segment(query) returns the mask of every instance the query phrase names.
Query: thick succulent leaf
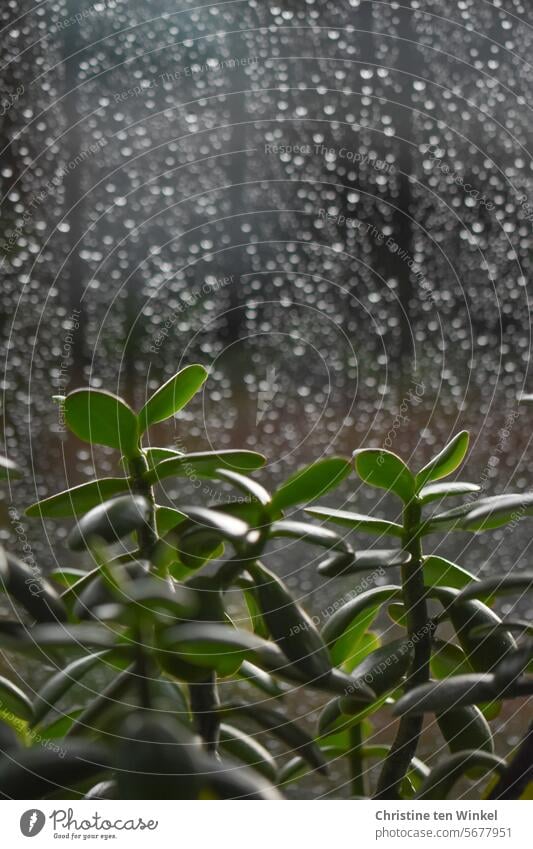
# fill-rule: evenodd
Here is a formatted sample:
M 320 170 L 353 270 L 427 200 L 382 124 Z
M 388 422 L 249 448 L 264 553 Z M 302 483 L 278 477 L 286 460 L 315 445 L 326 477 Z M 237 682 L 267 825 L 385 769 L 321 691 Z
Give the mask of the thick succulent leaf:
M 460 590 L 473 583 L 472 589 L 475 589 L 475 595 L 482 595 L 478 590 L 479 582 L 475 576 L 460 566 L 444 558 L 433 555 L 423 557 L 423 562 L 424 582 L 427 587 L 436 587 L 440 586 L 449 587 Z
M 274 783 L 277 779 L 277 769 L 275 761 L 270 752 L 253 737 L 249 736 L 239 729 L 225 723 L 221 723 L 219 736 L 221 749 L 237 760 L 256 770 L 268 780 Z
M 238 676 L 249 683 L 262 692 L 269 696 L 276 697 L 281 696 L 284 691 L 275 679 L 269 674 L 259 667 L 247 661 L 244 660 L 238 672 Z
M 317 545 L 335 550 L 346 552 L 349 547 L 343 538 L 333 531 L 304 522 L 288 520 L 280 520 L 272 523 L 269 532 L 269 538 L 286 537 L 297 539 L 307 543 Z
M 187 519 L 184 513 L 172 507 L 156 505 L 156 524 L 158 536 L 163 537 L 180 524 Z
M 164 735 L 161 721 L 143 719 L 139 727 L 132 729 L 130 717 L 126 729 L 129 739 L 124 739 L 119 752 L 117 776 L 118 797 L 122 799 L 218 800 L 227 799 L 273 800 L 281 798 L 274 787 L 262 776 L 233 761 L 218 762 L 201 751 L 196 741 L 192 742 L 175 733 Z M 174 733 L 178 729 L 171 726 Z
M 79 520 L 69 535 L 67 542 L 71 549 L 80 551 L 89 547 L 94 540 L 101 540 L 107 543 L 113 543 L 135 531 L 137 531 L 147 523 L 151 512 L 151 506 L 147 499 L 139 495 L 124 495 L 105 502 L 95 507 Z
M 387 601 L 400 597 L 401 590 L 399 586 L 392 585 L 375 588 L 356 596 L 334 613 L 327 621 L 322 631 L 322 636 L 329 649 L 333 663 L 337 665 L 347 660 L 357 647 L 358 642 L 374 620 L 382 604 Z
M 222 716 L 232 715 L 239 715 L 251 720 L 263 730 L 275 737 L 299 754 L 309 764 L 323 774 L 327 773 L 326 763 L 322 754 L 315 742 L 300 726 L 288 719 L 285 712 L 265 707 L 258 703 L 250 704 L 233 703 L 220 705 L 219 711 Z
M 194 616 L 199 606 L 199 600 L 197 594 L 190 588 L 182 584 L 164 582 L 154 577 L 136 578 L 125 586 L 123 591 L 115 591 L 115 597 L 118 602 L 123 604 L 127 614 L 135 616 L 142 610 L 143 612 L 150 611 L 158 613 L 160 621 L 167 625 L 175 623 L 177 619 L 187 619 Z
M 518 522 L 522 517 L 533 515 L 533 492 L 521 494 L 496 496 L 492 498 L 485 499 L 483 504 L 476 506 L 461 519 L 460 526 L 462 530 L 477 532 L 494 529 L 512 522 Z
M 353 574 L 363 571 L 396 567 L 408 563 L 412 555 L 404 549 L 372 549 L 367 551 L 358 551 L 353 554 L 337 555 L 331 555 L 318 566 L 318 573 L 330 577 Z
M 433 589 L 433 594 L 438 598 L 445 608 L 445 616 L 449 617 L 455 630 L 461 646 L 465 652 L 474 670 L 482 672 L 493 670 L 508 654 L 516 649 L 516 644 L 510 633 L 503 631 L 494 631 L 494 626 L 499 625 L 502 621 L 491 609 L 478 600 L 458 600 L 459 591 L 448 588 L 441 587 Z M 481 626 L 486 626 L 493 629 L 485 635 L 479 636 L 473 630 Z
M 533 623 L 523 620 L 505 619 L 496 624 L 484 624 L 472 628 L 472 636 L 481 636 L 489 633 L 501 631 L 512 633 L 517 633 L 523 636 L 528 635 L 533 637 Z
M 72 687 L 77 683 L 106 656 L 106 652 L 98 652 L 76 659 L 47 680 L 38 693 L 33 706 L 33 725 L 38 725 L 56 708 L 59 701 L 68 691 Z
M 351 677 L 356 680 L 360 679 L 370 686 L 378 698 L 395 689 L 400 683 L 409 670 L 413 657 L 413 645 L 406 640 L 402 638 L 381 646 L 372 652 L 353 669 Z M 339 707 L 343 713 L 352 714 L 361 709 L 352 705 L 347 697 L 341 697 Z
M 402 459 L 392 452 L 381 449 L 361 449 L 354 452 L 353 459 L 355 468 L 362 480 L 371 485 L 394 493 L 407 503 L 412 499 L 415 493 L 415 480 L 413 475 Z
M 111 780 L 99 782 L 90 789 L 84 796 L 84 800 L 112 800 L 117 799 L 117 795 L 118 791 L 116 782 Z
M 494 773 L 502 774 L 506 767 L 506 762 L 502 759 L 487 752 L 466 749 L 440 761 L 438 765 L 431 770 L 430 774 L 423 784 L 416 798 L 421 799 L 432 799 L 439 800 L 446 799 L 457 782 L 466 774 L 472 770 L 481 771 L 488 774 Z
M 81 515 L 101 503 L 118 494 L 128 491 L 131 487 L 131 481 L 127 478 L 103 478 L 76 486 L 37 502 L 26 509 L 26 515 L 31 517 L 56 518 L 65 518 Z
M 26 632 L 26 641 L 36 644 L 42 648 L 74 648 L 78 650 L 83 650 L 87 647 L 99 649 L 107 649 L 112 648 L 117 644 L 118 638 L 117 634 L 96 625 L 83 623 L 70 625 L 59 625 L 47 623 L 38 625 Z
M 209 532 L 213 532 L 219 536 L 234 541 L 244 541 L 250 530 L 249 525 L 240 519 L 235 517 L 210 508 L 191 506 L 192 507 L 185 506 L 180 508 L 184 515 L 195 524 L 199 525 L 201 529 Z M 181 530 L 182 529 L 178 529 L 178 534 Z
M 192 453 L 165 460 L 159 463 L 145 474 L 146 483 L 152 484 L 169 477 L 187 477 L 193 480 L 197 478 L 218 478 L 220 469 L 236 471 L 240 473 L 252 471 L 264 465 L 265 459 L 263 455 L 253 451 L 228 449 L 216 452 L 200 452 Z
M 434 641 L 430 664 L 432 673 L 437 679 L 443 679 L 455 675 L 459 675 L 470 674 L 474 672 L 464 651 L 458 646 L 453 643 L 443 641 L 436 639 Z
M 447 476 L 457 469 L 463 461 L 468 449 L 469 441 L 469 435 L 467 431 L 461 431 L 416 475 L 416 487 L 418 492 L 431 481 L 435 481 Z
M 474 585 L 469 586 L 462 590 L 458 598 L 461 599 L 468 599 L 478 597 L 494 596 L 518 593 L 522 594 L 533 590 L 533 572 L 527 573 L 519 573 L 500 576 L 496 576 L 478 581 Z
M 302 503 L 308 503 L 325 494 L 340 484 L 350 471 L 350 464 L 342 458 L 334 457 L 320 460 L 299 470 L 289 477 L 281 487 L 274 493 L 272 501 L 273 509 L 277 511 L 282 511 Z
M 148 447 L 143 449 L 143 453 L 150 469 L 152 469 L 164 460 L 175 459 L 185 456 L 183 451 L 168 448 L 156 447 Z
M 188 570 L 194 570 L 199 568 L 209 561 L 217 559 L 223 555 L 224 551 L 224 544 L 221 540 L 220 534 L 205 528 L 198 527 L 194 527 L 180 535 L 176 545 L 176 553 L 179 558 L 180 563 Z
M 375 713 L 386 703 L 390 695 L 386 693 L 377 697 L 370 703 L 356 710 L 354 707 L 350 707 L 348 702 L 342 697 L 335 698 L 326 704 L 318 718 L 318 733 L 321 738 L 328 738 L 330 735 L 345 732 L 352 727 L 359 724 L 367 717 Z
M 401 697 L 395 705 L 393 712 L 397 715 L 410 714 L 421 714 L 427 712 L 442 712 L 463 705 L 469 705 L 489 702 L 503 698 L 516 698 L 533 692 L 533 678 L 525 678 L 510 685 L 506 682 L 502 683 L 494 673 L 459 675 L 418 686 Z
M 340 525 L 367 533 L 379 535 L 387 534 L 399 537 L 403 536 L 403 529 L 401 525 L 386 520 L 338 509 L 323 507 L 316 507 L 312 508 L 307 508 L 305 511 L 314 517 L 333 522 Z
M 285 584 L 273 573 L 257 562 L 247 567 L 255 585 L 255 594 L 264 621 L 270 633 L 287 658 L 311 681 L 331 673 L 331 665 L 328 652 L 323 640 L 310 617 L 294 601 Z
M 494 752 L 494 745 L 491 730 L 484 716 L 476 705 L 463 705 L 451 708 L 446 711 L 436 713 L 436 719 L 442 734 L 448 745 L 449 749 L 453 753 L 468 749 L 486 751 L 490 753 Z
M 264 507 L 268 506 L 271 501 L 271 495 L 261 484 L 247 476 L 238 473 L 227 469 L 218 469 L 218 476 L 221 480 L 225 480 L 229 482 L 256 501 Z
M 1 759 L 0 764 L 0 796 L 10 799 L 39 799 L 53 793 L 62 797 L 76 787 L 101 774 L 105 774 L 110 767 L 110 756 L 106 749 L 94 741 L 86 742 L 76 742 L 63 740 L 57 751 L 43 746 L 35 746 L 17 752 L 16 759 Z
M 285 785 L 296 781 L 312 771 L 304 759 L 299 756 L 295 756 L 285 763 L 279 770 L 279 785 Z M 344 757 L 347 753 L 346 749 L 342 746 L 321 746 L 321 751 L 325 758 L 335 760 Z
M 4 456 L 0 455 L 0 480 L 5 480 L 11 478 L 16 478 L 20 477 L 21 473 L 16 463 L 8 458 Z
M 62 621 L 67 620 L 67 611 L 56 589 L 43 575 L 42 571 L 35 565 L 31 567 L 10 553 L 5 551 L 4 566 L 0 590 L 4 590 L 8 596 L 15 600 L 30 614 L 39 622 Z
M 64 400 L 63 408 L 65 420 L 71 431 L 81 439 L 92 444 L 102 444 L 116 449 L 128 458 L 139 454 L 137 417 L 131 408 L 120 398 L 106 391 L 93 389 L 80 389 L 72 392 Z
M 175 626 L 162 633 L 161 646 L 165 651 L 171 651 L 186 663 L 218 671 L 223 676 L 235 673 L 244 659 L 253 660 L 263 646 L 264 641 L 256 635 L 244 630 L 238 630 L 223 624 L 196 622 Z
M 203 366 L 195 364 L 185 367 L 163 384 L 150 398 L 138 414 L 139 427 L 141 434 L 153 424 L 166 420 L 183 408 L 197 392 L 206 380 L 208 373 Z
M 50 572 L 50 577 L 57 583 L 66 588 L 72 586 L 87 574 L 86 570 L 73 567 L 57 567 Z
M 33 716 L 33 708 L 31 702 L 24 692 L 16 685 L 4 677 L 0 675 L 0 712 L 5 711 L 25 721 L 30 721 Z
M 421 489 L 418 495 L 419 499 L 423 505 L 442 498 L 468 494 L 480 491 L 481 487 L 476 484 L 468 482 L 450 482 L 446 483 L 439 483 L 429 484 Z

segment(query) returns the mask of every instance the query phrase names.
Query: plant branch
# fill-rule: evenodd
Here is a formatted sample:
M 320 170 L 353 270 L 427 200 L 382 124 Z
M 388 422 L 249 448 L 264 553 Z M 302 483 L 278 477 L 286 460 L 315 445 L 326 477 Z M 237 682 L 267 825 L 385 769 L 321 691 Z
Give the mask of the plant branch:
M 359 723 L 350 728 L 349 737 L 349 744 L 350 748 L 349 755 L 349 760 L 351 784 L 351 791 L 353 796 L 365 796 L 365 786 L 363 770 L 362 753 L 362 725 Z
M 408 635 L 414 651 L 414 655 L 411 669 L 404 686 L 404 692 L 408 692 L 415 687 L 429 681 L 432 631 L 428 617 L 423 571 L 421 543 L 421 506 L 415 498 L 404 507 L 404 526 L 403 546 L 411 555 L 411 561 L 401 568 L 403 602 L 406 614 Z M 415 716 L 407 715 L 400 720 L 396 737 L 385 761 L 378 783 L 376 798 L 389 799 L 399 799 L 401 785 L 405 777 L 412 759 L 416 752 L 423 725 L 423 716 Z
M 139 556 L 143 559 L 149 560 L 157 543 L 158 539 L 155 516 L 155 499 L 153 487 L 145 479 L 144 474 L 148 469 L 148 465 L 144 454 L 140 454 L 139 456 L 128 460 L 129 468 L 132 479 L 132 488 L 134 492 L 144 497 L 148 502 L 150 506 L 150 511 L 147 520 L 138 532 Z

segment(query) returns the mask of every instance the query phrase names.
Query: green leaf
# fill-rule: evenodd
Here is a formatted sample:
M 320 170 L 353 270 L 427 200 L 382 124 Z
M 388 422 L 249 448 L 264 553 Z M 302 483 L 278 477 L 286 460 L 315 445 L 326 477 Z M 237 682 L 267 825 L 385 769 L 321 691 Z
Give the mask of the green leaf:
M 186 519 L 185 514 L 178 510 L 165 506 L 156 505 L 156 523 L 158 536 L 163 537 Z
M 489 607 L 477 600 L 458 600 L 458 591 L 448 588 L 440 587 L 434 589 L 434 594 L 441 602 L 445 609 L 445 616 L 449 617 L 455 630 L 461 646 L 465 652 L 474 670 L 482 672 L 490 671 L 510 652 L 516 650 L 516 644 L 511 634 L 504 631 L 498 631 L 479 636 L 473 633 L 474 629 L 481 626 L 494 626 L 501 623 L 500 619 Z
M 455 675 L 470 674 L 474 671 L 469 663 L 466 655 L 460 647 L 452 643 L 435 640 L 431 660 L 431 672 L 439 679 L 443 679 Z
M 361 479 L 373 486 L 393 492 L 407 503 L 412 499 L 415 493 L 415 479 L 411 472 L 402 459 L 392 452 L 381 449 L 360 449 L 353 453 L 354 466 Z
M 281 696 L 284 691 L 271 675 L 270 675 L 262 669 L 248 661 L 243 662 L 238 672 L 238 676 L 269 696 L 276 697 Z
M 286 520 L 280 520 L 272 523 L 268 534 L 269 538 L 285 537 L 294 538 L 306 543 L 317 545 L 335 550 L 346 552 L 348 547 L 344 539 L 334 532 L 326 528 L 319 527 L 305 522 Z
M 356 596 L 334 613 L 327 621 L 322 631 L 322 637 L 328 646 L 332 662 L 337 665 L 349 659 L 366 630 L 370 627 L 383 603 L 400 597 L 401 590 L 399 586 L 391 585 L 382 587 L 377 587 Z
M 461 431 L 416 475 L 416 488 L 418 492 L 429 482 L 437 480 L 447 476 L 457 469 L 462 462 L 467 452 L 469 443 L 469 433 L 466 431 Z
M 413 645 L 408 640 L 401 638 L 378 648 L 368 654 L 352 671 L 352 678 L 362 680 L 372 688 L 378 698 L 388 693 L 397 687 L 407 673 L 411 665 L 413 657 Z M 360 709 L 352 706 L 349 699 L 342 697 L 339 703 L 340 711 L 347 714 L 359 713 Z
M 418 686 L 401 697 L 396 703 L 393 711 L 394 715 L 415 714 L 421 714 L 427 712 L 442 712 L 463 705 L 479 704 L 505 698 L 517 698 L 533 692 L 533 679 L 529 678 L 511 683 L 501 682 L 494 673 L 480 673 L 453 676 L 436 682 L 432 682 Z
M 526 493 L 497 496 L 483 500 L 484 503 L 475 507 L 461 520 L 460 525 L 461 530 L 478 532 L 497 528 L 512 522 L 518 522 L 522 517 L 533 515 L 533 493 Z
M 223 750 L 236 759 L 256 770 L 268 780 L 275 783 L 277 779 L 277 768 L 274 759 L 267 749 L 258 742 L 255 738 L 248 735 L 233 726 L 223 723 L 220 727 L 220 745 Z
M 184 456 L 184 452 L 168 448 L 148 447 L 143 449 L 146 460 L 150 469 L 152 469 L 158 465 L 162 461 L 170 459 L 178 459 Z
M 11 478 L 17 478 L 21 476 L 20 470 L 15 462 L 4 456 L 0 455 L 0 480 L 8 480 Z
M 83 514 L 97 505 L 122 492 L 129 491 L 131 484 L 130 478 L 103 478 L 76 486 L 37 502 L 26 509 L 25 514 L 30 517 L 57 518 L 66 518 Z
M 447 483 L 436 483 L 425 486 L 419 491 L 419 499 L 422 504 L 426 504 L 438 499 L 477 492 L 482 489 L 479 485 L 467 482 L 451 482 Z
M 389 698 L 388 693 L 385 693 L 371 703 L 363 707 L 355 714 L 351 709 L 349 713 L 342 710 L 341 705 L 344 701 L 340 697 L 332 700 L 326 704 L 319 716 L 318 723 L 318 730 L 320 737 L 329 737 L 331 734 L 345 731 L 354 726 L 360 724 L 364 718 L 376 712 L 386 703 Z
M 424 582 L 426 587 L 436 587 L 441 586 L 454 588 L 460 590 L 474 582 L 476 589 L 479 582 L 475 576 L 466 570 L 446 559 L 435 555 L 423 557 L 423 564 Z
M 360 551 L 353 554 L 337 555 L 332 555 L 318 566 L 318 573 L 330 577 L 335 577 L 341 575 L 355 574 L 359 572 L 377 569 L 391 568 L 406 564 L 411 560 L 411 554 L 403 549 L 373 549 L 366 551 Z
M 350 471 L 350 464 L 342 458 L 333 457 L 318 461 L 299 470 L 288 478 L 285 482 L 274 494 L 272 501 L 273 509 L 277 511 L 282 511 L 290 507 L 303 503 L 308 503 L 325 494 L 340 484 Z
M 110 759 L 107 750 L 94 741 L 84 742 L 73 742 L 64 739 L 57 751 L 41 746 L 36 746 L 18 751 L 16 758 L 3 758 L 0 763 L 0 795 L 5 798 L 21 800 L 26 799 L 41 799 L 50 794 L 69 791 L 109 769 Z
M 179 535 L 177 549 L 177 554 L 181 563 L 189 570 L 193 570 L 199 568 L 209 561 L 220 558 L 224 552 L 224 544 L 220 538 L 220 534 L 204 528 L 198 527 L 194 527 L 184 533 Z
M 203 366 L 195 364 L 185 367 L 172 377 L 155 392 L 141 410 L 138 416 L 139 427 L 141 434 L 151 425 L 168 419 L 184 407 L 197 392 L 206 380 L 208 373 Z
M 477 581 L 475 585 L 468 587 L 461 592 L 458 598 L 460 600 L 464 600 L 481 596 L 482 597 L 511 594 L 516 592 L 525 593 L 533 590 L 533 572 L 528 573 L 514 574 L 496 576 Z
M 218 469 L 218 477 L 231 483 L 247 495 L 264 507 L 270 505 L 271 501 L 271 495 L 263 486 L 251 478 L 230 470 L 224 469 Z
M 240 519 L 213 509 L 201 507 L 186 506 L 180 509 L 186 517 L 203 531 L 213 532 L 218 536 L 228 539 L 234 542 L 244 541 L 251 530 L 248 525 Z M 191 525 L 187 525 L 186 529 L 184 525 L 182 530 L 189 530 Z M 178 535 L 182 529 L 178 528 Z
M 252 471 L 264 465 L 265 459 L 262 455 L 252 451 L 228 449 L 216 452 L 197 452 L 162 461 L 144 475 L 147 483 L 151 485 L 169 477 L 187 477 L 193 480 L 197 478 L 219 478 L 219 470 L 232 470 L 240 472 L 247 472 Z
M 424 782 L 416 798 L 421 799 L 432 799 L 439 800 L 446 799 L 456 783 L 467 773 L 474 769 L 489 774 L 493 772 L 502 774 L 506 767 L 506 761 L 487 752 L 466 749 L 440 761 L 438 765 L 432 769 L 428 777 Z
M 436 713 L 436 719 L 440 730 L 452 753 L 468 749 L 486 751 L 490 753 L 494 752 L 494 744 L 490 728 L 480 709 L 474 705 L 463 705 L 456 707 L 452 707 L 446 711 Z
M 116 449 L 127 457 L 134 457 L 139 454 L 137 417 L 131 408 L 120 398 L 106 391 L 91 389 L 78 389 L 66 396 L 63 409 L 66 422 L 71 431 L 81 439 L 92 444 L 102 444 Z
M 10 597 L 22 605 L 27 612 L 40 622 L 57 621 L 64 621 L 67 617 L 67 612 L 55 587 L 44 577 L 41 569 L 34 563 L 32 567 L 20 560 L 9 552 L 5 552 L 5 558 L 3 582 L 0 586 Z
M 362 636 L 359 641 L 356 648 L 347 660 L 343 663 L 342 668 L 349 673 L 350 673 L 372 652 L 378 649 L 381 645 L 381 641 L 378 635 L 374 632 L 370 631 L 366 631 Z
M 284 654 L 310 682 L 331 673 L 331 665 L 328 652 L 323 640 L 310 617 L 294 601 L 284 583 L 272 572 L 257 562 L 247 566 L 255 584 L 255 595 L 264 621 L 273 638 Z
M 85 623 L 70 625 L 59 625 L 47 623 L 38 625 L 27 632 L 26 641 L 36 643 L 42 648 L 74 648 L 81 651 L 86 647 L 91 647 L 97 649 L 109 649 L 116 646 L 118 637 L 116 633 L 99 626 Z
M 387 534 L 399 537 L 403 536 L 403 530 L 402 526 L 396 523 L 381 519 L 337 509 L 324 507 L 317 507 L 315 508 L 307 508 L 306 512 L 315 517 L 367 533 L 380 535 Z
M 275 737 L 297 752 L 309 764 L 323 774 L 327 774 L 326 764 L 322 754 L 315 742 L 308 734 L 295 723 L 287 718 L 286 712 L 265 707 L 257 703 L 251 704 L 233 703 L 220 705 L 219 712 L 222 716 L 237 714 L 251 720 L 263 730 Z
M 254 660 L 255 654 L 261 648 L 264 641 L 256 635 L 246 631 L 236 629 L 223 624 L 196 622 L 186 624 L 177 625 L 164 632 L 161 637 L 161 647 L 166 651 L 172 650 L 179 658 L 190 664 L 216 670 L 223 676 L 234 674 L 245 659 Z
M 49 678 L 40 690 L 34 703 L 33 710 L 34 714 L 32 724 L 37 725 L 41 724 L 51 711 L 57 708 L 58 701 L 67 693 L 69 689 L 81 680 L 85 674 L 95 667 L 100 660 L 106 656 L 106 651 L 87 655 L 75 660 Z
M 78 520 L 77 524 L 70 533 L 67 542 L 71 549 L 80 551 L 91 546 L 92 541 L 96 539 L 102 540 L 107 543 L 113 543 L 146 525 L 151 512 L 151 506 L 147 499 L 142 496 L 124 495 L 105 502 L 93 508 L 82 518 Z
M 29 699 L 23 691 L 9 680 L 0 675 L 0 712 L 5 711 L 19 717 L 25 721 L 30 721 L 33 716 L 33 710 L 32 705 Z
M 57 567 L 50 572 L 50 578 L 64 587 L 68 588 L 76 583 L 87 574 L 86 570 L 70 567 L 65 568 L 61 567 Z

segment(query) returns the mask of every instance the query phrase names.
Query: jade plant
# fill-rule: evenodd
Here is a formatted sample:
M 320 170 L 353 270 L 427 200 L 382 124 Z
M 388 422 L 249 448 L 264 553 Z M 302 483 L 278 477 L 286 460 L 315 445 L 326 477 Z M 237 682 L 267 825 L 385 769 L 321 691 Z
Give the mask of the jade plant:
M 515 767 L 496 755 L 489 721 L 498 715 L 503 700 L 533 695 L 533 676 L 527 674 L 532 655 L 532 625 L 522 621 L 499 619 L 491 606 L 498 595 L 512 593 L 522 596 L 533 588 L 533 572 L 517 572 L 481 580 L 458 564 L 431 553 L 430 543 L 438 533 L 454 531 L 478 533 L 518 522 L 522 517 L 533 514 L 533 493 L 478 497 L 479 486 L 465 481 L 443 482 L 460 467 L 468 450 L 469 434 L 462 430 L 430 461 L 416 473 L 393 452 L 373 448 L 354 451 L 354 470 L 364 482 L 396 496 L 401 504 L 401 521 L 392 521 L 323 506 L 308 507 L 308 515 L 356 531 L 394 539 L 391 549 L 356 550 L 352 557 L 332 552 L 317 568 L 325 579 L 345 578 L 370 570 L 372 576 L 400 573 L 400 579 L 357 593 L 328 619 L 321 633 L 335 665 L 367 683 L 376 693 L 376 701 L 358 710 L 341 695 L 325 706 L 319 721 L 318 741 L 341 740 L 335 755 L 345 754 L 350 762 L 353 792 L 364 795 L 365 757 L 383 760 L 374 793 L 376 798 L 445 798 L 462 776 L 490 775 L 495 795 L 519 796 L 532 776 L 531 739 L 527 771 L 522 768 L 526 750 L 521 749 L 522 779 L 510 790 L 508 775 Z M 365 747 L 366 718 L 383 706 L 400 719 L 391 746 Z M 417 757 L 425 713 L 435 717 L 429 728 L 435 736 L 435 721 L 450 751 L 431 771 Z M 383 645 L 371 625 L 383 609 L 402 630 L 404 636 Z M 448 510 L 435 509 L 444 499 L 467 496 L 463 503 Z M 515 640 L 516 632 L 524 639 L 519 647 Z
M 82 796 L 90 798 L 278 798 L 279 765 L 266 744 L 241 729 L 241 721 L 258 727 L 320 772 L 327 768 L 318 744 L 277 705 L 288 688 L 298 686 L 332 694 L 351 693 L 352 703 L 361 706 L 374 700 L 374 690 L 332 666 L 326 646 L 315 627 L 280 579 L 260 564 L 258 556 L 273 538 L 309 534 L 309 542 L 345 552 L 350 549 L 336 532 L 282 519 L 285 510 L 311 496 L 320 497 L 348 474 L 349 464 L 339 457 L 322 460 L 289 479 L 271 496 L 259 483 L 242 474 L 263 466 L 264 456 L 250 451 L 215 451 L 184 454 L 168 448 L 144 447 L 145 434 L 152 425 L 175 415 L 201 386 L 207 374 L 201 366 L 188 366 L 161 387 L 137 415 L 122 399 L 101 390 L 80 389 L 59 400 L 66 424 L 82 441 L 113 447 L 126 474 L 94 480 L 39 501 L 25 511 L 32 518 L 75 520 L 67 541 L 70 549 L 83 555 L 90 568 L 58 567 L 47 577 L 33 574 L 33 584 L 27 581 L 28 566 L 12 557 L 2 560 L 2 587 L 8 594 L 15 616 L 0 623 L 1 648 L 36 663 L 43 683 L 34 692 L 7 679 L 0 679 L 0 729 L 9 729 L 5 756 L 0 759 L 0 792 L 12 798 Z M 158 505 L 157 484 L 170 476 L 210 479 L 235 487 L 240 499 L 214 506 Z M 250 627 L 236 627 L 229 614 L 226 593 L 235 585 L 249 607 Z M 284 644 L 282 638 L 289 626 L 306 624 L 296 639 Z M 235 698 L 219 698 L 220 684 L 225 694 L 235 692 Z M 244 697 L 237 684 L 246 682 Z
M 498 594 L 531 590 L 533 575 L 525 573 L 480 580 L 457 564 L 421 550 L 423 540 L 442 530 L 484 531 L 533 513 L 533 494 L 478 498 L 476 484 L 440 481 L 461 465 L 469 443 L 463 431 L 417 474 L 390 452 L 370 448 L 354 452 L 355 470 L 364 481 L 393 493 L 403 504 L 400 523 L 310 504 L 336 488 L 352 471 L 352 464 L 340 457 L 327 457 L 300 469 L 271 493 L 252 474 L 266 462 L 262 454 L 242 450 L 188 453 L 145 445 L 150 426 L 174 416 L 202 386 L 207 374 L 200 365 L 185 368 L 155 392 L 137 415 L 121 398 L 95 389 L 78 390 L 58 399 L 67 425 L 82 441 L 114 447 L 123 475 L 97 479 L 41 500 L 27 509 L 27 516 L 74 521 L 67 542 L 83 563 L 58 567 L 47 577 L 11 555 L 0 552 L 0 587 L 6 591 L 15 615 L 0 623 L 0 645 L 9 655 L 26 657 L 28 682 L 38 675 L 39 687 L 0 677 L 0 793 L 10 798 L 277 798 L 305 775 L 347 763 L 353 797 L 438 798 L 447 796 L 461 776 L 495 775 L 491 793 L 508 799 L 524 793 L 532 765 L 530 734 L 507 763 L 495 755 L 490 724 L 504 700 L 532 694 L 530 626 L 518 620 L 501 621 L 490 607 Z M 282 540 L 321 551 L 319 573 L 326 579 L 357 577 L 357 586 L 319 629 L 267 562 L 272 545 Z M 451 753 L 430 770 L 418 754 L 424 714 L 432 714 Z M 191 505 L 179 495 L 173 504 L 162 504 L 161 480 L 186 478 L 211 480 L 201 493 L 213 503 Z M 323 706 L 314 736 L 289 717 L 286 696 L 297 691 Z M 392 745 L 372 742 L 372 717 L 382 709 L 400 717 Z M 393 548 L 357 549 L 348 538 L 352 529 L 396 538 Z M 372 623 L 386 610 L 402 635 L 383 644 Z M 341 525 L 340 531 L 291 517 L 305 506 L 310 516 Z M 443 512 L 433 510 L 445 498 L 467 496 L 466 503 Z M 376 788 L 368 786 L 368 763 L 381 765 Z M 400 571 L 400 580 L 369 587 L 375 578 Z M 213 487 L 237 494 L 223 503 Z M 16 472 L 7 460 L 1 467 L 3 477 Z M 235 621 L 235 600 L 240 598 L 243 615 Z

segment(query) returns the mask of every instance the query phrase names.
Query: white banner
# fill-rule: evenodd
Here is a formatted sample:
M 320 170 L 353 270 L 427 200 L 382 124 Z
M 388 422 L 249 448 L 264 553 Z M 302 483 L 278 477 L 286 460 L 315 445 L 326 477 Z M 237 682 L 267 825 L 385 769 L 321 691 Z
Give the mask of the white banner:
M 178 848 L 205 849 L 210 845 L 220 849 L 287 849 L 306 846 L 315 849 L 365 849 L 369 846 L 399 849 L 419 847 L 482 847 L 514 847 L 522 849 L 532 845 L 530 817 L 533 810 L 529 802 L 433 802 L 399 803 L 364 801 L 236 801 L 232 802 L 148 801 L 5 801 L 1 803 L 2 845 L 9 849 L 30 845 L 36 849 L 76 844 L 96 846 Z

